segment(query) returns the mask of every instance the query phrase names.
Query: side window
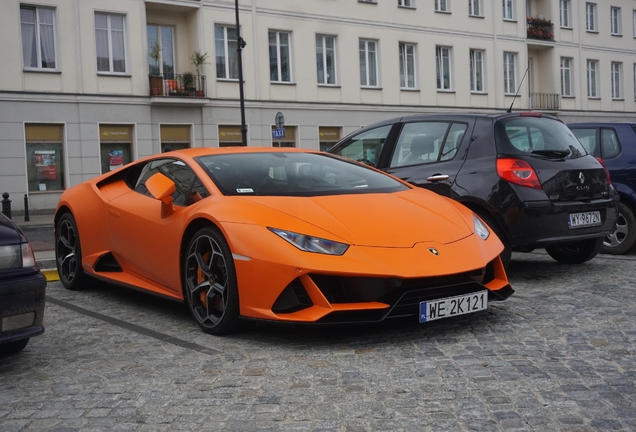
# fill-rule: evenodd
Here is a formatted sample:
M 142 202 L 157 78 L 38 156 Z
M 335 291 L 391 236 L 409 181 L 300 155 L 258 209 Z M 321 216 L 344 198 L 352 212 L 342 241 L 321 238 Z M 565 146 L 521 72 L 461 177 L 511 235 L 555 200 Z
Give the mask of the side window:
M 572 130 L 574 135 L 584 147 L 588 154 L 596 156 L 600 156 L 600 155 L 596 148 L 596 128 L 577 128 Z
M 361 133 L 349 139 L 335 149 L 334 153 L 375 166 L 377 166 L 377 162 L 384 145 L 387 137 L 391 129 L 392 125 L 387 125 Z
M 451 124 L 447 122 L 418 122 L 414 123 L 407 123 L 403 127 L 391 161 L 391 167 L 429 163 L 453 159 L 467 129 L 467 125 L 459 123 Z
M 184 162 L 174 159 L 158 159 L 150 162 L 144 167 L 134 190 L 147 196 L 151 196 L 145 185 L 146 181 L 155 174 L 161 172 L 169 178 L 175 183 L 176 189 L 173 195 L 173 204 L 181 206 L 186 206 L 198 201 L 210 195 L 207 190 L 202 184 L 195 174 Z
M 617 135 L 615 129 L 601 129 L 601 143 L 602 159 L 611 158 L 617 156 L 620 152 L 620 147 Z

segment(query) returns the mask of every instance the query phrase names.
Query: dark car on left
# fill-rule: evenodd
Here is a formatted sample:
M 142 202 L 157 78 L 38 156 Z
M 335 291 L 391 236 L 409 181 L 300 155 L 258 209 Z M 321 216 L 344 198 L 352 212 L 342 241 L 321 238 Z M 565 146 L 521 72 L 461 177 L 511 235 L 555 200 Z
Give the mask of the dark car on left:
M 10 219 L 0 212 L 0 354 L 8 354 L 21 351 L 26 347 L 31 337 L 39 335 L 44 332 L 43 318 L 45 305 L 45 293 L 47 282 L 46 278 L 37 266 L 31 246 L 21 229 Z

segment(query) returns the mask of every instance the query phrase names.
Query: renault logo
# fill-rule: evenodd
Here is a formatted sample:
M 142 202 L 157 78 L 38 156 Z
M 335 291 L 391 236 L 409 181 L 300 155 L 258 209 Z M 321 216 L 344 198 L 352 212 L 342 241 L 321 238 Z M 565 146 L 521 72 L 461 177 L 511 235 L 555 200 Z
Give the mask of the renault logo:
M 585 177 L 583 173 L 581 171 L 579 174 L 579 179 L 581 184 L 583 184 L 585 181 Z
M 436 256 L 440 255 L 439 254 L 438 250 L 435 248 L 431 248 L 433 247 L 429 248 L 428 247 L 428 251 L 432 254 Z

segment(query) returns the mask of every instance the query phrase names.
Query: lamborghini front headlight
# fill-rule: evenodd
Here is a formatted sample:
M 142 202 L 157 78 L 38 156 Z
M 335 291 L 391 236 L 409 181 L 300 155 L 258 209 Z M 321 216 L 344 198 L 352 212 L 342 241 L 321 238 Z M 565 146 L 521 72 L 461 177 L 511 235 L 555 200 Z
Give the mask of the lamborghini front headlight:
M 303 251 L 331 255 L 335 255 L 339 256 L 345 253 L 349 246 L 350 245 L 326 239 L 311 236 L 293 232 L 269 227 L 268 229 L 294 246 Z

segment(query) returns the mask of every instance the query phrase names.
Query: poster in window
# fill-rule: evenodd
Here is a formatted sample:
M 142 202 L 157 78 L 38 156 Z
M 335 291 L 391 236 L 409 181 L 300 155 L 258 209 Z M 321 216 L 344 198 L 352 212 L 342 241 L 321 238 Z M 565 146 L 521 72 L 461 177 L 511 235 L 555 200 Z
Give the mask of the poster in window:
M 35 155 L 36 177 L 39 182 L 57 179 L 56 160 L 56 152 L 53 150 L 36 150 Z
M 109 164 L 110 170 L 113 170 L 123 166 L 123 150 L 119 149 L 120 150 L 110 150 L 109 153 Z

